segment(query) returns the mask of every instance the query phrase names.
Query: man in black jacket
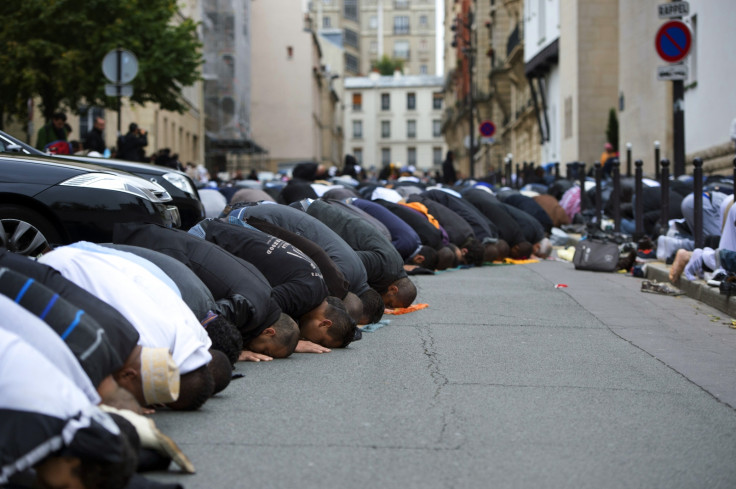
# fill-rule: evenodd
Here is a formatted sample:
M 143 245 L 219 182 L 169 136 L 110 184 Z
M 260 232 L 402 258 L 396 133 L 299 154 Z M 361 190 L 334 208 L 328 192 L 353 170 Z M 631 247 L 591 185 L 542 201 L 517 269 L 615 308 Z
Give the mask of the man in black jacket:
M 268 280 L 272 287 L 272 296 L 283 311 L 299 323 L 302 339 L 330 348 L 346 347 L 355 337 L 355 323 L 350 317 L 339 299 L 335 298 L 339 307 L 334 306 L 332 301 L 328 302 L 328 291 L 320 270 L 317 265 L 296 247 L 285 241 L 257 230 L 240 221 L 236 224 L 209 219 L 200 222 L 188 232 L 201 237 L 217 245 L 236 256 L 254 265 Z M 325 326 L 327 335 L 317 334 L 323 332 L 314 330 L 307 318 L 313 319 Z M 300 342 L 296 351 L 306 351 L 311 346 Z
M 105 128 L 105 120 L 101 117 L 95 117 L 92 129 L 87 134 L 84 143 L 84 150 L 93 151 L 97 152 L 101 155 L 105 153 L 106 148 L 103 136 L 103 132 Z
M 271 294 L 272 289 L 268 281 L 259 270 L 249 263 L 229 253 L 216 245 L 179 230 L 153 224 L 124 223 L 114 225 L 113 242 L 144 247 L 158 251 L 177 259 L 189 267 L 209 289 L 219 306 L 221 313 L 237 327 L 243 337 L 244 351 L 240 359 L 257 361 L 288 357 L 295 349 L 298 339 L 298 328 L 295 322 L 281 311 Z
M 257 204 L 253 203 L 242 203 L 235 205 L 228 216 L 249 222 L 254 218 L 276 225 L 298 235 L 303 236 L 316 243 L 325 251 L 342 272 L 349 284 L 348 290 L 359 297 L 363 307 L 362 313 L 358 323 L 363 324 L 374 323 L 382 317 L 384 305 L 379 294 L 368 285 L 366 269 L 355 251 L 338 235 L 326 225 L 306 213 L 291 207 L 283 205 L 263 202 Z
M 120 136 L 118 139 L 117 158 L 130 161 L 139 162 L 144 161 L 144 147 L 146 147 L 148 143 L 146 131 L 138 127 L 137 123 L 131 123 L 129 126 L 129 132 L 124 136 Z
M 380 294 L 386 307 L 393 308 L 400 308 L 409 307 L 416 297 L 416 286 L 409 280 L 403 265 L 403 261 L 399 253 L 387 239 L 369 223 L 342 209 L 338 205 L 333 205 L 321 200 L 316 200 L 308 204 L 306 212 L 326 225 L 341 237 L 358 255 L 366 270 L 368 278 L 368 284 Z

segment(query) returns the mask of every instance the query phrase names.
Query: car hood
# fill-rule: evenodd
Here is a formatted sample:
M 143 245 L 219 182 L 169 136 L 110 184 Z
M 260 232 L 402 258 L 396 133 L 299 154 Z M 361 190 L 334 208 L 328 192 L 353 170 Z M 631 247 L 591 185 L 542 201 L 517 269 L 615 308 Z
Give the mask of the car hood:
M 23 179 L 28 183 L 51 185 L 58 184 L 80 174 L 89 173 L 102 173 L 116 175 L 137 186 L 151 191 L 163 202 L 171 201 L 171 197 L 161 185 L 124 171 L 100 166 L 69 159 L 62 160 L 55 157 L 30 156 L 26 155 L 3 154 L 0 163 L 0 181 L 16 181 L 13 176 L 19 173 L 23 173 Z M 34 171 L 29 171 L 31 165 L 38 168 Z

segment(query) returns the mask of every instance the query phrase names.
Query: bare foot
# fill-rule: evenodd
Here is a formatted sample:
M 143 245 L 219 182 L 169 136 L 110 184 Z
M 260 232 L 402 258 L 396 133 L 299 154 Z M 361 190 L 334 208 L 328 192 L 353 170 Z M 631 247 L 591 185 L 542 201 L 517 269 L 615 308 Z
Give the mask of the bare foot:
M 679 249 L 676 254 L 675 258 L 672 265 L 670 269 L 669 277 L 670 283 L 677 284 L 681 275 L 690 259 L 692 252 L 684 249 Z

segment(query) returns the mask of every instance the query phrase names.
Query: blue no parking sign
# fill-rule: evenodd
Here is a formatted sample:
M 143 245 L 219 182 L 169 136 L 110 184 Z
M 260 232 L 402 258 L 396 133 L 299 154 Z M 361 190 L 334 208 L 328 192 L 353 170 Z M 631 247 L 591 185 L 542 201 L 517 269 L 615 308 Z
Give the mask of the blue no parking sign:
M 683 22 L 676 20 L 666 22 L 660 28 L 655 37 L 655 45 L 658 55 L 665 61 L 672 63 L 679 62 L 687 56 L 691 47 L 692 41 L 692 36 L 689 27 Z
M 480 134 L 484 137 L 488 138 L 492 136 L 495 132 L 496 128 L 494 124 L 490 121 L 485 120 L 481 123 L 479 127 Z

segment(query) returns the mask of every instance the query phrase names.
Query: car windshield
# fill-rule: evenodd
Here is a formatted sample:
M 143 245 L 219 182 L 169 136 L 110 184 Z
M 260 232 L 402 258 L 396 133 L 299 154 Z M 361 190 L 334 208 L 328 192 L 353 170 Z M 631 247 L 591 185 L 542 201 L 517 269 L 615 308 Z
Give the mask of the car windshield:
M 0 153 L 13 153 L 36 154 L 43 154 L 43 153 L 20 141 L 12 137 L 1 131 L 0 132 Z

